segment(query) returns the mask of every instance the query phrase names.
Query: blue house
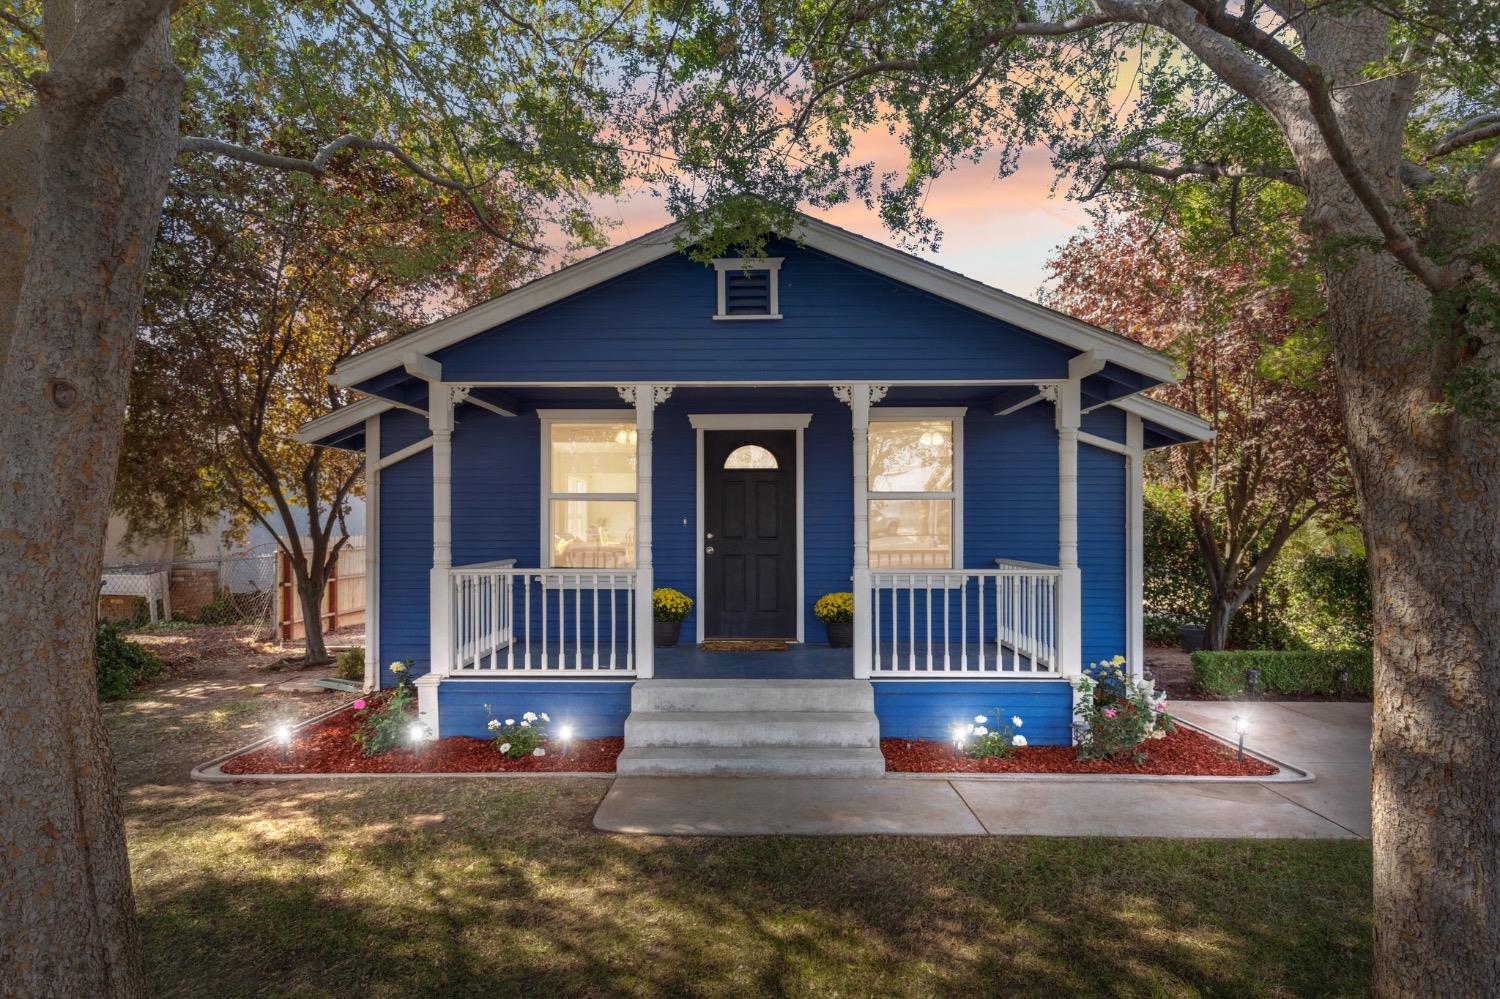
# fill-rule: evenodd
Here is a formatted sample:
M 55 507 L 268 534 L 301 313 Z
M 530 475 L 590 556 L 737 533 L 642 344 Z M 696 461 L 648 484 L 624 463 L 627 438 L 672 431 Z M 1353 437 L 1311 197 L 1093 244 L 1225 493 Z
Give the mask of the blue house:
M 302 428 L 302 441 L 364 452 L 368 498 L 368 684 L 391 685 L 390 660 L 414 661 L 422 720 L 436 735 L 484 735 L 487 718 L 543 710 L 582 737 L 625 735 L 621 773 L 879 773 L 878 737 L 947 738 L 952 726 L 977 714 L 1019 715 L 1032 744 L 1068 743 L 1075 682 L 1087 664 L 1123 653 L 1137 674 L 1142 662 L 1142 459 L 1147 450 L 1209 439 L 1202 420 L 1145 398 L 1141 391 L 1174 378 L 1171 361 L 1153 350 L 804 215 L 796 231 L 770 241 L 764 257 L 697 263 L 680 251 L 681 225 L 666 227 L 343 362 L 330 379 L 362 398 Z M 653 588 L 676 587 L 696 601 L 677 646 L 655 646 Z M 824 593 L 852 592 L 852 645 L 836 648 L 812 607 Z

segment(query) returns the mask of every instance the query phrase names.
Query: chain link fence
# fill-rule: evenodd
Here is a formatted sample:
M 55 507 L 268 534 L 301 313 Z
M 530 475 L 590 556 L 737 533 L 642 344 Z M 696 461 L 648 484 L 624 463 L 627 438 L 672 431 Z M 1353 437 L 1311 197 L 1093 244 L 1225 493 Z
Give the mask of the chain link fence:
M 276 631 L 275 608 L 278 578 L 278 555 L 274 545 L 208 558 L 110 566 L 103 569 L 98 606 L 98 618 L 130 629 L 169 622 L 183 622 L 207 625 L 256 625 L 258 637 L 269 637 Z

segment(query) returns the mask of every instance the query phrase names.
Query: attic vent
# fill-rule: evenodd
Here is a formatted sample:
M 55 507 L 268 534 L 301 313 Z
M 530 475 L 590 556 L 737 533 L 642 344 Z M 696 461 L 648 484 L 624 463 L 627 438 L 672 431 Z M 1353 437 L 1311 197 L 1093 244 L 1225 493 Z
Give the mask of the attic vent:
M 715 260 L 718 308 L 714 318 L 731 320 L 780 319 L 778 288 L 779 269 L 783 258 L 742 259 L 732 258 Z

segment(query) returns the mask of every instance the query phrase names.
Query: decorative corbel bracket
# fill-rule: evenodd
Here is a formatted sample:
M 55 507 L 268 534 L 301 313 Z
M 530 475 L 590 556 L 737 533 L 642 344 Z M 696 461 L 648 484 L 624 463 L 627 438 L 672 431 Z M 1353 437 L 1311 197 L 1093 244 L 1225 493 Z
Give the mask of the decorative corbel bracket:
M 833 384 L 831 389 L 838 400 L 852 407 L 853 403 L 855 386 L 851 384 Z M 867 385 L 868 395 L 868 403 L 873 405 L 881 401 L 888 394 L 889 386 L 885 385 Z

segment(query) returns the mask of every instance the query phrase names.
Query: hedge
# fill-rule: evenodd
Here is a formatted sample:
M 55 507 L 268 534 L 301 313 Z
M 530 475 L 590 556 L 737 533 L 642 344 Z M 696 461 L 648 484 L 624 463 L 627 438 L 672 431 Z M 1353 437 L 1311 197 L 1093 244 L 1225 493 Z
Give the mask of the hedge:
M 115 700 L 127 695 L 139 684 L 158 678 L 166 673 L 166 666 L 159 657 L 142 645 L 123 637 L 118 626 L 102 622 L 98 625 L 95 654 L 98 695 L 101 701 Z
M 1350 672 L 1346 689 L 1349 694 L 1370 695 L 1372 688 L 1372 653 L 1368 650 L 1347 651 L 1253 651 L 1197 652 L 1191 656 L 1195 687 L 1203 693 L 1219 695 L 1236 695 L 1244 692 L 1246 672 L 1252 668 L 1260 671 L 1260 692 L 1292 694 L 1333 694 L 1338 692 L 1337 674 L 1344 668 Z

